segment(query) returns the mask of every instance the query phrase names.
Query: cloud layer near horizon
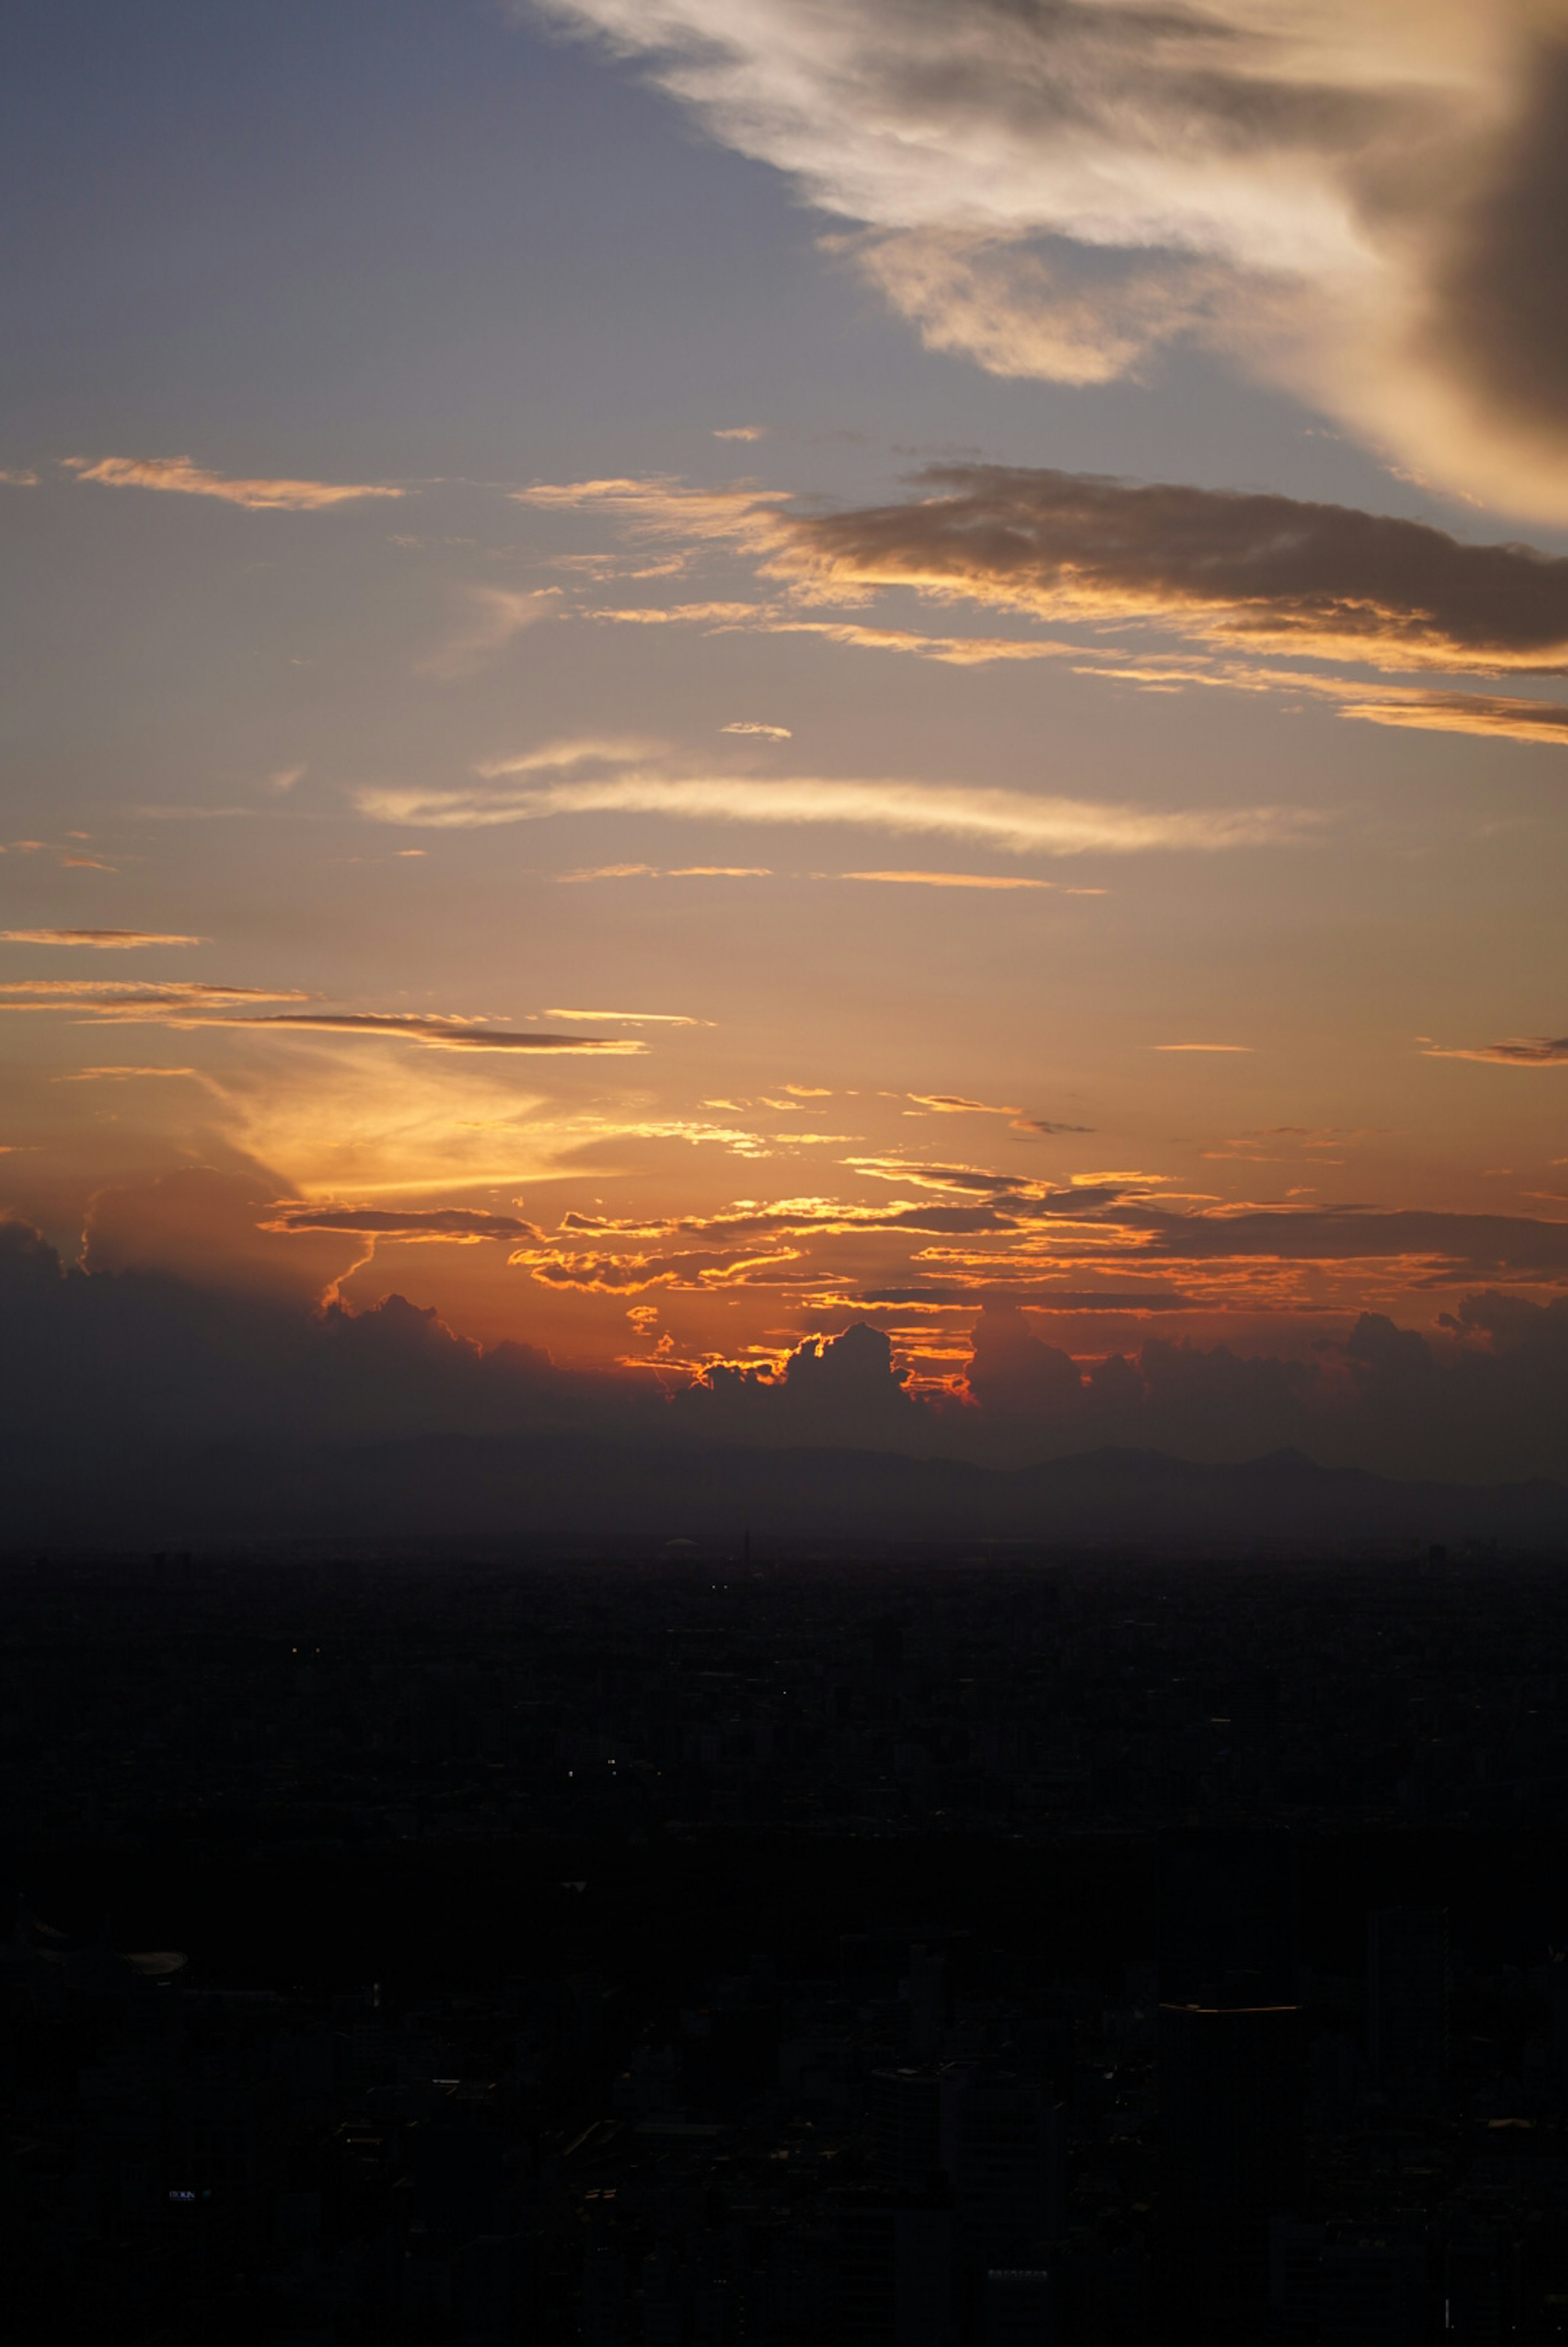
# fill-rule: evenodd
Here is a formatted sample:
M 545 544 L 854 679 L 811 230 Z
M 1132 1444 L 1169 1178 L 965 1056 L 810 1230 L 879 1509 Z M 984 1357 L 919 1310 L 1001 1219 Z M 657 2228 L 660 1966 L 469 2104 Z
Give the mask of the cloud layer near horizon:
M 1217 0 L 1200 12 L 1067 0 L 1048 6 L 990 0 L 538 0 L 544 14 L 642 60 L 722 143 L 787 172 L 808 200 L 847 227 L 838 246 L 920 330 L 925 342 L 1003 374 L 1093 384 L 1145 368 L 1163 345 L 1194 340 L 1295 391 L 1456 490 L 1531 516 L 1568 518 L 1568 343 L 1556 298 L 1568 243 L 1568 13 L 1554 0 Z
M 668 1399 L 649 1380 L 563 1371 L 529 1346 L 477 1347 L 394 1294 L 365 1312 L 312 1311 L 285 1295 L 209 1288 L 136 1266 L 73 1271 L 25 1224 L 0 1222 L 0 1397 L 25 1469 L 12 1497 L 35 1485 L 56 1509 L 103 1488 L 131 1502 L 185 1488 L 195 1463 L 217 1446 L 226 1478 L 236 1456 L 288 1463 L 333 1443 L 377 1447 L 435 1437 L 585 1438 L 602 1446 L 606 1472 L 626 1444 L 837 1448 L 1014 1464 L 1114 1442 L 1201 1460 L 1244 1459 L 1295 1443 L 1323 1461 L 1474 1481 L 1568 1472 L 1568 1307 L 1492 1294 L 1465 1298 L 1438 1344 L 1365 1313 L 1342 1344 L 1303 1361 L 1147 1339 L 1137 1352 L 1080 1365 L 1038 1335 L 1033 1319 L 1009 1304 L 991 1303 L 976 1315 L 963 1399 L 921 1400 L 907 1391 L 886 1336 L 862 1323 L 798 1344 L 775 1375 L 718 1368 Z M 583 1523 L 593 1522 L 593 1492 L 584 1491 Z

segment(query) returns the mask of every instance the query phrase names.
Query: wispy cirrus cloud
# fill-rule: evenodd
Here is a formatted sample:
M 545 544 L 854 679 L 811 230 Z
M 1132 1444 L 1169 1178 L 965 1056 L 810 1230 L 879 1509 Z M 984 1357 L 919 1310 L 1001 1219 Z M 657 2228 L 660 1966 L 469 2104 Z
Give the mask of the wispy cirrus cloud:
M 355 500 L 401 498 L 406 494 L 402 487 L 385 484 L 338 484 L 290 478 L 262 478 L 229 477 L 199 467 L 190 457 L 137 458 L 108 456 L 101 458 L 72 457 L 62 461 L 82 481 L 117 487 L 132 487 L 212 497 L 252 510 L 318 511 Z
M 79 979 L 33 979 L 0 982 L 0 1007 L 16 1010 L 76 1010 L 106 1011 L 218 1007 L 229 1004 L 309 1000 L 309 994 L 298 989 L 239 987 L 191 979 L 157 980 Z
M 592 509 L 605 512 L 629 534 L 696 542 L 730 543 L 765 553 L 776 540 L 775 510 L 790 503 L 789 493 L 748 484 L 721 487 L 695 487 L 673 476 L 595 477 L 568 482 L 538 482 L 509 494 L 514 501 L 543 511 Z
M 858 621 L 764 615 L 748 623 L 769 633 L 814 637 L 850 648 L 900 652 L 949 666 L 973 667 L 1020 661 L 1028 662 L 1083 654 L 1084 646 L 1054 640 L 932 634 L 926 631 L 875 626 Z
M 83 948 L 106 950 L 192 947 L 210 941 L 194 935 L 106 928 L 38 928 L 0 930 L 0 942 L 60 948 Z
M 637 743 L 564 744 L 481 765 L 479 784 L 452 790 L 373 784 L 354 794 L 360 812 L 380 823 L 466 829 L 595 814 L 645 814 L 682 821 L 778 825 L 830 825 L 983 839 L 1013 852 L 1064 856 L 1179 849 L 1207 852 L 1296 841 L 1311 827 L 1306 813 L 1278 806 L 1167 810 L 1039 796 L 1018 791 L 903 780 L 680 774 L 643 764 Z
M 976 0 L 540 0 L 559 20 L 637 58 L 727 146 L 779 169 L 842 230 L 831 241 L 937 349 L 963 354 L 995 374 L 1088 384 L 1146 371 L 1162 348 L 1186 339 L 1317 404 L 1422 475 L 1521 513 L 1568 518 L 1568 349 L 1544 288 L 1560 281 L 1565 248 L 1560 162 L 1568 131 L 1568 46 L 1561 8 L 1525 1 L 1217 0 L 1200 10 Z
M 585 884 L 608 880 L 718 878 L 723 879 L 747 879 L 774 876 L 770 867 L 704 866 L 682 867 L 657 867 L 643 864 L 618 864 L 575 870 L 555 876 L 564 884 Z
M 1097 656 L 1084 655 L 1078 672 L 1170 692 L 1197 687 L 1329 701 L 1342 718 L 1392 728 L 1518 741 L 1553 746 L 1568 746 L 1568 705 L 1555 701 L 1447 689 L 1422 689 L 1327 674 L 1315 670 L 1270 667 L 1257 662 L 1197 655 Z
M 968 464 L 930 468 L 916 477 L 913 495 L 889 506 L 838 511 L 807 510 L 745 488 L 717 493 L 652 481 L 644 503 L 625 505 L 635 528 L 696 548 L 724 538 L 788 589 L 785 597 L 587 610 L 594 620 L 801 636 L 856 650 L 885 651 L 958 667 L 1066 659 L 1080 674 L 1168 692 L 1197 687 L 1329 700 L 1344 718 L 1384 726 L 1550 743 L 1568 739 L 1568 705 L 1557 701 L 1390 682 L 1265 664 L 1261 652 L 1312 662 L 1349 661 L 1387 672 L 1568 673 L 1568 562 L 1516 544 L 1475 545 L 1426 524 L 1293 498 Z M 820 606 L 900 589 L 1032 620 L 1076 621 L 1080 636 L 950 634 L 823 611 Z M 1201 650 L 1145 651 L 1105 643 L 1105 631 L 1183 638 Z M 561 502 L 595 501 L 598 484 L 562 487 Z
M 177 1065 L 153 1065 L 121 1063 L 90 1066 L 61 1071 L 49 1080 L 56 1083 L 134 1081 L 170 1078 L 199 1080 L 199 1071 L 191 1067 Z
M 1568 704 L 1541 700 L 1451 692 L 1385 695 L 1376 699 L 1347 691 L 1339 712 L 1345 717 L 1393 728 L 1474 735 L 1568 747 Z
M 796 1250 L 782 1248 L 762 1253 L 680 1250 L 666 1256 L 519 1250 L 508 1259 L 513 1266 L 529 1270 L 534 1278 L 549 1286 L 609 1294 L 634 1294 L 657 1287 L 682 1287 L 697 1290 L 738 1285 L 770 1285 L 789 1277 L 790 1267 L 799 1260 Z
M 1016 1106 L 1000 1106 L 962 1096 L 942 1093 L 921 1094 L 912 1092 L 907 1096 L 919 1106 L 939 1113 L 998 1115 L 1012 1119 L 1020 1116 L 1023 1112 Z
M 991 890 L 1056 890 L 1057 884 L 1035 877 L 1003 875 L 983 875 L 912 870 L 876 870 L 819 876 L 861 883 L 921 886 L 945 888 Z M 1101 891 L 1085 892 L 1074 890 L 1066 893 L 1105 893 Z
M 473 1245 L 489 1241 L 539 1241 L 542 1235 L 535 1225 L 516 1215 L 450 1206 L 423 1209 L 382 1209 L 327 1204 L 300 1204 L 286 1200 L 259 1227 L 273 1233 L 331 1233 L 370 1237 Z
M 154 1024 L 181 1030 L 207 1027 L 279 1034 L 317 1032 L 409 1040 L 444 1050 L 636 1054 L 647 1048 L 640 1040 L 523 1030 L 442 1014 L 378 1013 L 325 1009 L 272 1011 L 249 1007 L 270 1002 L 308 1002 L 312 999 L 302 990 L 237 987 L 188 980 L 151 982 L 76 979 L 35 979 L 0 983 L 0 1011 L 63 1012 L 98 1023 Z
M 239 1024 L 276 1032 L 310 1030 L 411 1040 L 437 1049 L 505 1052 L 594 1053 L 626 1056 L 642 1052 L 647 1047 L 636 1040 L 519 1031 L 446 1016 L 314 1011 L 280 1013 L 202 1023 Z M 196 1022 L 170 1020 L 171 1024 Z
M 454 591 L 458 617 L 443 642 L 417 664 L 420 673 L 453 682 L 475 673 L 533 627 L 558 613 L 558 589 L 517 590 L 488 586 L 466 586 Z
M 1568 1038 L 1525 1037 L 1510 1039 L 1483 1046 L 1441 1046 L 1431 1042 L 1424 1046 L 1424 1056 L 1483 1062 L 1515 1067 L 1540 1068 L 1568 1065 Z
M 960 1095 L 911 1093 L 907 1096 L 921 1109 L 941 1114 L 972 1114 L 1000 1116 L 1009 1120 L 1012 1131 L 1036 1137 L 1086 1133 L 1092 1128 L 1029 1116 L 1019 1107 L 983 1102 Z
M 635 625 L 694 625 L 714 634 L 740 632 L 807 637 L 853 649 L 893 651 L 950 666 L 969 667 L 1085 656 L 1088 650 L 1084 644 L 1047 639 L 946 635 L 840 619 L 803 618 L 790 609 L 772 602 L 718 601 L 593 609 L 583 615 L 596 621 Z M 775 729 L 734 724 L 720 729 L 728 733 L 767 733 Z M 779 738 L 789 738 L 787 731 L 779 728 Z
M 636 1025 L 661 1025 L 680 1028 L 711 1027 L 715 1022 L 688 1015 L 636 1011 L 547 1008 L 543 1015 L 548 1018 L 570 1021 L 603 1022 Z

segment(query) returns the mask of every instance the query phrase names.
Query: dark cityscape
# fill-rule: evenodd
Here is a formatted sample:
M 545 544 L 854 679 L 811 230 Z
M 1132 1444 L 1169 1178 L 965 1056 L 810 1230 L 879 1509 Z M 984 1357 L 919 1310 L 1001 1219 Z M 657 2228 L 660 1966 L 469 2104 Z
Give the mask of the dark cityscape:
M 682 1542 L 610 1556 L 13 1558 L 5 1568 L 4 1747 L 16 1920 L 5 1961 L 5 2250 L 19 2335 L 360 2347 L 422 2341 L 662 2347 L 819 2340 L 880 2347 L 1374 2347 L 1568 2336 L 1567 1591 L 1556 1564 L 1485 1553 L 1169 1563 L 1042 1553 L 708 1553 Z

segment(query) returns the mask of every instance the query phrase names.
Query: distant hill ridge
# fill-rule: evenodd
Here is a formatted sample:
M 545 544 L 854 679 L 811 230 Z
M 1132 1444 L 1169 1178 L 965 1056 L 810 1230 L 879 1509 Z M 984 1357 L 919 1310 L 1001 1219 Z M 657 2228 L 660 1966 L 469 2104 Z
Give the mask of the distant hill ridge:
M 1030 1543 L 1233 1550 L 1263 1542 L 1284 1551 L 1485 1540 L 1532 1551 L 1568 1550 L 1568 1486 L 1545 1481 L 1475 1487 L 1397 1481 L 1360 1470 L 1326 1467 L 1292 1450 L 1235 1464 L 1200 1464 L 1155 1451 L 1102 1449 L 1016 1470 L 865 1450 L 628 1446 L 562 1434 L 518 1440 L 447 1435 L 303 1451 L 237 1445 L 36 1481 L 14 1471 L 0 1485 L 0 1549 L 58 1542 L 123 1545 L 310 1539 L 385 1540 L 630 1538 L 737 1541 L 744 1526 L 762 1540 L 1023 1541 Z

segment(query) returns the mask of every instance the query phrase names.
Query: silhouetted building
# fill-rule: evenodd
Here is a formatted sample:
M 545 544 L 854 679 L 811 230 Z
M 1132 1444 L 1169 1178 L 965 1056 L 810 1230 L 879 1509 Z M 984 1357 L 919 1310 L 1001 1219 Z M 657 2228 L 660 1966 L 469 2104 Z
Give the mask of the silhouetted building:
M 983 2347 L 1058 2347 L 1063 2338 L 1056 2277 L 1044 2266 L 999 2269 L 988 2271 L 983 2279 Z
M 956 2212 L 964 2255 L 989 2268 L 1037 2253 L 1060 2238 L 1064 2229 L 1063 2113 L 1041 2088 L 1013 2077 L 966 2081 L 958 2096 L 953 2127 L 953 2178 Z
M 1369 2051 L 1373 2085 L 1395 2100 L 1431 2099 L 1441 2092 L 1447 2067 L 1449 1972 L 1447 1912 L 1439 1908 L 1395 1907 L 1376 1911 L 1369 1917 L 1367 1996 Z
M 1161 1998 L 1168 2004 L 1233 2004 L 1257 2006 L 1290 2003 L 1296 1995 L 1298 1912 L 1296 1848 L 1287 1832 L 1237 1830 L 1170 1835 L 1161 1842 L 1159 1862 L 1159 1961 Z
M 1418 2243 L 1375 2237 L 1337 2242 L 1326 2247 L 1322 2256 L 1319 2347 L 1423 2347 L 1429 2334 L 1429 2299 L 1425 2253 Z
M 949 2347 L 953 2325 L 952 2223 L 951 2209 L 938 2194 L 871 2194 L 844 2203 L 838 2214 L 837 2335 L 842 2347 Z
M 942 2128 L 943 2074 L 934 2068 L 873 2071 L 870 2081 L 869 2107 L 871 2159 L 876 2174 L 887 2183 L 916 2188 L 928 2186 L 943 2165 Z
M 1160 2012 L 1158 2052 L 1164 2267 L 1169 2312 L 1179 2335 L 1212 2347 L 1254 2347 L 1263 2333 L 1268 2304 L 1270 2219 L 1298 2205 L 1302 2181 L 1302 2097 L 1297 2011 L 1291 2005 L 1248 2008 L 1166 2004 Z
M 1456 2347 L 1503 2347 L 1516 2336 L 1519 2271 L 1519 2246 L 1494 2227 L 1481 2225 L 1450 2241 L 1443 2260 L 1441 2319 L 1445 2347 L 1451 2336 Z

